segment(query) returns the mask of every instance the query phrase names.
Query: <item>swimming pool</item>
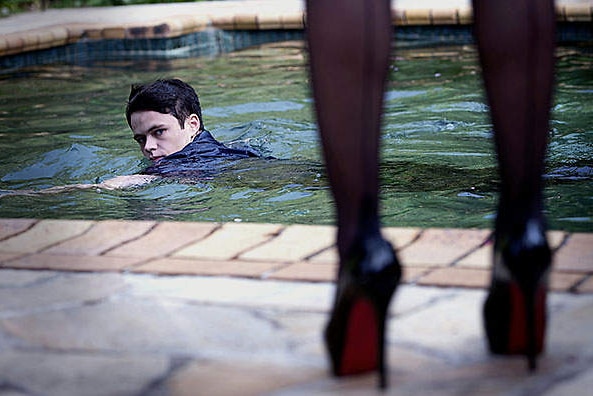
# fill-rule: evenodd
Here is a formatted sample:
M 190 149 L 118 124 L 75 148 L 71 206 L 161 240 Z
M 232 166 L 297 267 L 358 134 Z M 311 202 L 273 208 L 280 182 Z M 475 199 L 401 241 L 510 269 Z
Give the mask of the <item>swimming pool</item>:
M 49 195 L 1 196 L 0 217 L 91 219 L 138 219 L 333 224 L 331 198 L 320 157 L 306 70 L 306 54 L 301 41 L 270 44 L 212 58 L 194 58 L 171 60 L 97 62 L 90 66 L 48 65 L 0 75 L 0 102 L 1 132 L 0 189 L 6 191 L 43 188 L 74 183 L 91 183 L 118 175 L 139 172 L 147 165 L 132 138 L 123 114 L 130 83 L 146 82 L 162 77 L 178 77 L 195 86 L 200 95 L 206 127 L 222 142 L 243 141 L 281 160 L 275 161 L 247 160 L 212 179 L 188 181 L 169 179 L 125 191 L 85 190 Z M 471 45 L 408 48 L 404 45 L 395 55 L 386 100 L 383 142 L 382 193 L 383 223 L 389 226 L 453 227 L 490 227 L 495 211 L 497 179 L 487 107 L 484 102 L 475 50 Z M 547 174 L 546 207 L 551 228 L 575 231 L 593 231 L 593 56 L 589 48 L 559 47 L 557 82 Z

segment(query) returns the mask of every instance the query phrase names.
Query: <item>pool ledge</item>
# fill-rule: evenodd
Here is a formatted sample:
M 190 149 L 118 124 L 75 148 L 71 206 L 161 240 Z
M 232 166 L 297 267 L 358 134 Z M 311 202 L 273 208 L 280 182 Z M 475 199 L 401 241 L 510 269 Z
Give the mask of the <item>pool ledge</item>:
M 291 225 L 247 223 L 210 223 L 106 220 L 100 221 L 72 220 L 0 219 L 0 270 L 13 269 L 94 272 L 141 273 L 162 276 L 176 275 L 219 276 L 254 279 L 264 281 L 272 280 L 318 282 L 331 282 L 335 276 L 337 258 L 334 246 L 335 227 L 331 226 Z M 404 266 L 404 283 L 411 285 L 484 289 L 489 285 L 490 262 L 492 250 L 491 231 L 482 229 L 384 228 L 385 237 L 393 243 Z M 552 291 L 574 293 L 593 293 L 593 234 L 550 231 L 549 240 L 555 252 L 551 283 Z
M 112 40 L 163 39 L 179 37 L 213 28 L 223 30 L 302 30 L 305 24 L 304 11 L 304 2 L 300 0 L 236 0 L 189 3 L 158 4 L 92 8 L 50 9 L 46 11 L 21 13 L 0 20 L 0 57 L 64 46 L 82 41 Z M 399 0 L 392 9 L 393 25 L 423 26 L 430 25 L 466 25 L 472 22 L 470 0 L 451 0 L 444 2 L 436 0 Z M 579 23 L 590 23 L 593 19 L 593 0 L 560 0 L 555 3 L 558 22 Z

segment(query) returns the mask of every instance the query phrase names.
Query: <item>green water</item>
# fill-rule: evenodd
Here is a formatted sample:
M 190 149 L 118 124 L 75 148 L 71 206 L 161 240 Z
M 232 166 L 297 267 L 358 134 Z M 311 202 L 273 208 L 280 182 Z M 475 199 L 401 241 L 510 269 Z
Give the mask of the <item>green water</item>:
M 0 217 L 20 217 L 87 219 L 138 219 L 333 224 L 333 205 L 320 157 L 307 77 L 305 52 L 300 41 L 263 46 L 217 57 L 168 61 L 114 62 L 85 67 L 54 64 L 0 76 L 0 152 L 0 190 L 40 189 L 72 183 L 91 183 L 118 175 L 140 172 L 146 165 L 122 116 L 130 84 L 166 77 L 179 77 L 197 88 L 203 107 L 206 127 L 222 142 L 241 141 L 254 145 L 280 161 L 246 161 L 214 179 L 195 181 L 163 180 L 149 185 L 122 191 L 72 191 L 52 195 L 0 196 Z M 399 49 L 391 74 L 385 110 L 381 201 L 383 222 L 389 226 L 456 227 L 490 227 L 495 213 L 497 178 L 491 133 L 474 48 L 454 46 L 418 49 Z M 553 112 L 550 150 L 546 174 L 546 209 L 551 228 L 575 231 L 593 231 L 593 55 L 589 49 L 558 48 L 557 92 Z

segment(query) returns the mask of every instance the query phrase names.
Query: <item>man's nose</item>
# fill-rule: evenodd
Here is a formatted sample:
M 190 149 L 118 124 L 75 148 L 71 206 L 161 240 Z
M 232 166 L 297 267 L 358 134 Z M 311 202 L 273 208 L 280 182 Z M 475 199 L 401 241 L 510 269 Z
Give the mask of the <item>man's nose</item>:
M 151 151 L 156 150 L 157 146 L 157 142 L 155 138 L 150 135 L 147 135 L 146 138 L 146 142 L 144 148 L 147 151 Z

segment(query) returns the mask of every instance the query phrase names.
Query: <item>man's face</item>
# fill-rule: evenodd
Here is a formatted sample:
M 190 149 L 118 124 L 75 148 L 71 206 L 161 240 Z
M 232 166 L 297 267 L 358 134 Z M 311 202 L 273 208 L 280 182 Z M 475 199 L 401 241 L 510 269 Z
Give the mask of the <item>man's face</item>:
M 174 116 L 153 111 L 138 111 L 131 114 L 131 127 L 134 134 L 134 138 L 138 143 L 144 156 L 152 161 L 156 162 L 166 156 L 182 150 L 186 145 L 190 143 L 199 132 L 200 124 L 198 116 L 194 114 L 190 115 L 185 121 L 185 125 L 182 130 L 178 121 Z

